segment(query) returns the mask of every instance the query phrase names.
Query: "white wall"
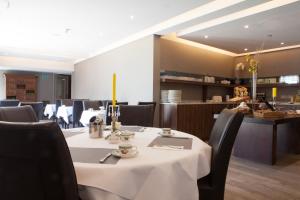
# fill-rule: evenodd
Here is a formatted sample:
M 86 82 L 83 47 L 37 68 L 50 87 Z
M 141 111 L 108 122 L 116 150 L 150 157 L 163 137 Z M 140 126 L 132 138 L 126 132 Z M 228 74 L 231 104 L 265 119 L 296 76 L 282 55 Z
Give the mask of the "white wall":
M 2 99 L 6 99 L 6 82 L 4 74 L 4 72 L 0 71 L 0 100 Z
M 154 95 L 154 77 L 153 67 L 154 63 L 154 48 L 153 50 L 154 37 L 151 36 L 123 46 L 106 53 L 84 61 L 75 65 L 75 69 L 72 75 L 72 98 L 106 99 L 111 99 L 112 89 L 112 76 L 114 72 L 117 74 L 117 101 L 127 101 L 131 104 L 135 104 L 139 101 L 153 101 Z

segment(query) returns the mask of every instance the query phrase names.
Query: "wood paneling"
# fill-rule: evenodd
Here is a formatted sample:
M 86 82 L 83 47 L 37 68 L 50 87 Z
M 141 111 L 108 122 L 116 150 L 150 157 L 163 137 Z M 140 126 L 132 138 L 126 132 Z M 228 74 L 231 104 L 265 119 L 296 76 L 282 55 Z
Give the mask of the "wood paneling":
M 300 153 L 300 118 L 285 118 L 276 120 L 266 119 L 262 119 L 245 117 L 245 118 L 241 126 L 235 142 L 234 149 L 234 155 L 238 157 L 243 158 L 262 163 L 269 164 L 276 164 L 278 154 L 289 153 Z
M 208 104 L 202 103 L 204 104 L 161 104 L 161 127 L 166 127 L 185 132 L 196 136 L 204 140 L 208 140 L 214 123 L 214 114 L 220 113 L 223 109 L 227 107 L 233 106 L 229 104 Z

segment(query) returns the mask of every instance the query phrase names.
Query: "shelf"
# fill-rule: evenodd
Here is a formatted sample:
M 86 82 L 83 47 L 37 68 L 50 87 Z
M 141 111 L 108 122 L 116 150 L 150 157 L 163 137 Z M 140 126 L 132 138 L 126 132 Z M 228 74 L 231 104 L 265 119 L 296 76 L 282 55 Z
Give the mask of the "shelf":
M 188 84 L 193 85 L 206 86 L 219 87 L 223 87 L 232 88 L 236 86 L 237 85 L 232 85 L 216 83 L 210 83 L 194 81 L 185 80 L 171 79 L 165 78 L 161 78 L 161 83 L 171 83 Z
M 260 88 L 271 88 L 276 87 L 280 88 L 281 86 L 281 88 L 290 87 L 300 87 L 300 84 L 293 84 L 277 83 L 271 83 L 273 84 L 269 83 L 271 84 L 257 84 L 257 87 Z M 251 85 L 242 85 L 245 87 L 251 87 Z
M 165 78 L 161 78 L 161 83 L 170 83 L 187 84 L 203 86 L 221 87 L 225 87 L 232 88 L 238 86 L 240 86 L 238 85 L 233 84 L 227 85 L 229 84 L 212 83 L 200 82 L 196 81 L 184 80 L 173 79 Z M 285 87 L 299 87 L 300 89 L 300 84 L 294 84 L 276 83 L 270 84 L 272 83 L 268 84 L 257 84 L 257 87 L 260 88 L 265 88 L 280 87 L 284 88 Z M 245 85 L 240 85 L 241 86 L 248 87 L 248 88 L 252 86 L 249 84 Z

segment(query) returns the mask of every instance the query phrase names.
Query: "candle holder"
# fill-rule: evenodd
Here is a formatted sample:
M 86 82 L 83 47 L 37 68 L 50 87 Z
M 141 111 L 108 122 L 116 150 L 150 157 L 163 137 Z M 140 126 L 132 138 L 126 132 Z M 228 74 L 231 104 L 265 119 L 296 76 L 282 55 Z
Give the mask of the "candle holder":
M 113 105 L 109 105 L 108 117 L 109 116 L 110 116 L 112 120 L 111 123 L 111 134 L 109 135 L 109 139 L 110 143 L 118 143 L 120 141 L 120 137 L 118 133 L 119 131 L 116 126 L 116 125 L 118 121 L 118 117 L 120 116 L 119 107 L 118 105 L 114 106 Z

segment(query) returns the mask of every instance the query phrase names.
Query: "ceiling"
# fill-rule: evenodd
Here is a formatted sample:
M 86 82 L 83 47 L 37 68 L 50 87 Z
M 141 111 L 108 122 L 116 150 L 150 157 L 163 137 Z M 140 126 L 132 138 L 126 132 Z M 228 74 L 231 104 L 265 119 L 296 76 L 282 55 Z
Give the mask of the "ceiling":
M 175 0 L 160 0 L 61 0 L 0 0 L 0 55 L 8 55 L 57 60 L 75 60 L 87 57 L 102 48 L 112 43 L 122 39 L 184 12 L 210 2 L 209 0 Z M 9 2 L 9 8 L 5 8 Z
M 237 54 L 244 53 L 245 47 L 249 51 L 253 51 L 260 47 L 261 43 L 265 40 L 265 49 L 273 48 L 290 45 L 300 44 L 300 36 L 296 30 L 300 30 L 300 6 L 299 0 L 150 0 L 29 0 L 0 0 L 0 56 L 11 56 L 69 62 L 75 63 L 152 34 L 167 35 L 171 33 L 176 33 L 183 39 L 192 41 L 229 51 Z M 262 5 L 271 2 L 285 2 L 290 4 L 225 22 L 190 31 L 194 26 L 205 25 L 220 18 Z M 245 24 L 249 25 L 248 29 L 243 28 Z M 265 37 L 270 33 L 273 37 Z M 204 38 L 205 34 L 209 38 Z M 284 45 L 279 44 L 284 41 Z
M 193 41 L 215 47 L 235 53 L 239 54 L 247 52 L 252 52 L 260 49 L 263 44 L 263 49 L 271 49 L 289 46 L 298 45 L 300 44 L 300 36 L 299 32 L 300 28 L 300 2 L 296 2 L 291 4 L 253 15 L 209 28 L 182 35 L 181 38 Z M 244 28 L 246 24 L 250 28 Z

